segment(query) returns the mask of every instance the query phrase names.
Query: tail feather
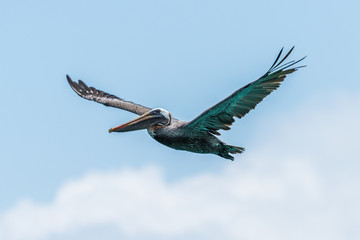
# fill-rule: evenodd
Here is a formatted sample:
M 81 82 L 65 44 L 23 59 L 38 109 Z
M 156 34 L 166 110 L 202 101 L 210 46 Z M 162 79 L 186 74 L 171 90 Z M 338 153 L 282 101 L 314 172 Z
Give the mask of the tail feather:
M 245 151 L 245 148 L 241 147 L 234 146 L 228 145 L 227 144 L 228 152 L 232 154 L 241 153 Z
M 245 148 L 241 147 L 234 146 L 230 145 L 223 145 L 223 147 L 219 153 L 218 155 L 222 157 L 227 159 L 234 160 L 234 157 L 229 154 L 234 154 L 241 153 L 245 151 Z

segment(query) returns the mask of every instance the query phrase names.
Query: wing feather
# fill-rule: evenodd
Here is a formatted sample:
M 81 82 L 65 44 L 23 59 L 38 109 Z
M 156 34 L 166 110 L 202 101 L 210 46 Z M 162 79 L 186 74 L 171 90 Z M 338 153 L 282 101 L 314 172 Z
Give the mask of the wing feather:
M 298 69 L 305 66 L 301 66 L 290 68 L 290 67 L 302 61 L 305 57 L 297 61 L 291 61 L 282 65 L 281 65 L 290 54 L 294 48 L 294 46 L 278 63 L 283 50 L 282 48 L 275 61 L 268 71 L 261 77 L 257 80 L 248 84 L 235 92 L 214 106 L 208 109 L 189 123 L 188 123 L 186 127 L 198 132 L 206 131 L 220 136 L 219 130 L 229 130 L 231 125 L 235 121 L 234 117 L 241 118 L 254 108 L 260 102 L 273 91 L 277 89 L 284 80 L 288 74 L 292 73 Z
M 97 102 L 106 105 L 104 106 L 109 106 L 122 109 L 136 114 L 141 115 L 151 110 L 151 108 L 145 107 L 141 105 L 128 101 L 126 101 L 114 95 L 104 92 L 93 87 L 88 87 L 83 81 L 79 80 L 78 83 L 72 81 L 70 77 L 66 75 L 68 82 L 73 90 L 81 97 L 85 99 Z

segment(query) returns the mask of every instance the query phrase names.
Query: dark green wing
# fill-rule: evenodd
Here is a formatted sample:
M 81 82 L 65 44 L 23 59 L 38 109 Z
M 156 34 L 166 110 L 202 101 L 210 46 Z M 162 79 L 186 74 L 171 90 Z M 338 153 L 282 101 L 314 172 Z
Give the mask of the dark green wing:
M 221 129 L 225 130 L 229 130 L 231 124 L 235 121 L 234 117 L 242 118 L 245 115 L 274 90 L 277 89 L 288 74 L 292 73 L 302 66 L 290 68 L 291 67 L 304 59 L 304 58 L 297 61 L 291 61 L 282 65 L 283 61 L 290 55 L 294 47 L 279 61 L 279 60 L 283 50 L 282 48 L 274 63 L 266 73 L 256 81 L 250 83 L 238 90 L 228 97 L 214 106 L 208 109 L 186 125 L 186 129 L 191 127 L 192 131 L 201 132 L 207 131 L 217 135 L 221 135 L 217 131 Z

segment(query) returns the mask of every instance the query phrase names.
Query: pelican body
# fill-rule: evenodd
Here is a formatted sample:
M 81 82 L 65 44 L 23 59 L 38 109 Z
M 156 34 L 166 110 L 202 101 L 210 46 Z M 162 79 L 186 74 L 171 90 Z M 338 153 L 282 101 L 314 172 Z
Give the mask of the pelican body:
M 240 147 L 229 145 L 221 141 L 216 135 L 220 135 L 219 130 L 229 130 L 234 121 L 234 117 L 241 118 L 245 115 L 274 90 L 278 88 L 287 75 L 304 66 L 291 67 L 304 59 L 297 60 L 282 64 L 284 60 L 288 57 L 294 48 L 294 47 L 279 61 L 283 50 L 282 48 L 275 61 L 268 71 L 261 77 L 257 80 L 250 83 L 236 91 L 228 97 L 205 111 L 193 120 L 189 122 L 176 119 L 166 110 L 159 108 L 152 109 L 132 102 L 126 101 L 115 96 L 88 86 L 82 81 L 75 82 L 67 75 L 68 82 L 72 88 L 80 97 L 113 107 L 118 108 L 132 112 L 140 116 L 126 123 L 110 129 L 109 132 L 125 132 L 146 129 L 151 137 L 160 143 L 174 149 L 200 153 L 215 154 L 227 159 L 233 160 L 235 158 L 231 154 L 242 153 L 245 149 Z
M 233 160 L 233 157 L 228 153 L 240 153 L 244 151 L 244 148 L 227 145 L 215 136 L 208 132 L 204 132 L 198 133 L 192 132 L 187 129 L 187 122 L 174 119 L 172 124 L 162 127 L 156 126 L 152 126 L 148 128 L 148 133 L 157 141 L 169 147 L 179 150 L 183 150 L 198 153 L 207 153 L 216 154 L 222 157 Z

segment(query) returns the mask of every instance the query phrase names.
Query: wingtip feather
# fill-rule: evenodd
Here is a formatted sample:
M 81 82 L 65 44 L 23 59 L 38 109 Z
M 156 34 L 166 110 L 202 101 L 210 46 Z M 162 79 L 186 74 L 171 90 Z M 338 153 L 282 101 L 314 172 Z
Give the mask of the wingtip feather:
M 72 83 L 72 81 L 68 74 L 66 74 L 67 81 L 70 83 Z

